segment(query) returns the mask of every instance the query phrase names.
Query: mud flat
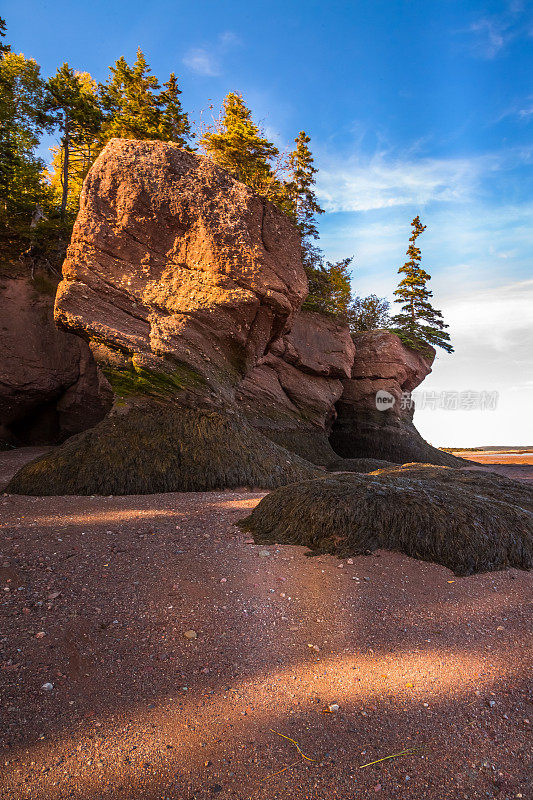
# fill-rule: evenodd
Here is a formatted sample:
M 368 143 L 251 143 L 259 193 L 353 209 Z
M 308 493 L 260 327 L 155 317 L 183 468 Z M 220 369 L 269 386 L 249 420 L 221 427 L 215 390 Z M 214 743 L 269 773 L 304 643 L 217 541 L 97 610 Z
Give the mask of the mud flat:
M 485 450 L 479 451 L 459 450 L 453 451 L 453 455 L 479 463 L 481 468 L 488 468 L 498 473 L 514 479 L 533 480 L 533 450 L 521 448 L 517 450 L 502 451 L 496 450 Z

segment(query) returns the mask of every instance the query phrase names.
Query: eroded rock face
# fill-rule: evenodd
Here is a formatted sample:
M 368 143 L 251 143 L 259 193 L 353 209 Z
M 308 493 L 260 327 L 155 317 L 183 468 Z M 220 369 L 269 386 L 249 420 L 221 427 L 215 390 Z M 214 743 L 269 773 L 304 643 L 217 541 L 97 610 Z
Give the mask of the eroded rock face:
M 307 293 L 307 280 L 302 266 L 298 234 L 288 219 L 271 204 L 234 179 L 207 158 L 187 152 L 170 143 L 112 140 L 97 160 L 86 181 L 57 296 L 55 314 L 58 324 L 87 338 L 97 358 L 112 375 L 136 367 L 169 377 L 177 388 L 230 398 L 231 390 L 264 355 L 270 343 L 283 333 Z M 191 371 L 201 379 L 191 382 Z
M 315 312 L 304 310 L 296 316 L 290 330 L 272 344 L 269 351 L 246 377 L 239 387 L 237 397 L 241 407 L 252 424 L 272 439 L 316 463 L 326 465 L 336 457 L 326 438 L 336 417 L 335 404 L 343 392 L 342 379 L 350 377 L 355 348 L 347 326 Z
M 410 393 L 419 385 L 430 372 L 435 355 L 433 348 L 428 347 L 424 353 L 418 352 L 404 346 L 398 336 L 388 331 L 377 330 L 358 334 L 355 340 L 355 354 L 351 377 L 343 382 L 343 392 L 337 405 L 337 416 L 330 439 L 333 449 L 343 458 L 376 458 L 402 464 L 414 461 L 444 465 L 458 465 L 458 459 L 431 446 L 421 436 L 412 423 L 414 408 L 409 402 Z M 376 406 L 376 394 L 380 389 L 395 397 L 393 406 L 380 411 Z
M 0 442 L 9 445 L 54 443 L 93 426 L 105 416 L 112 404 L 112 392 L 107 382 L 98 369 L 87 344 L 78 337 L 57 329 L 53 321 L 53 301 L 51 296 L 38 291 L 30 280 L 22 278 L 4 279 L 0 289 L 0 330 L 2 351 L 0 361 Z

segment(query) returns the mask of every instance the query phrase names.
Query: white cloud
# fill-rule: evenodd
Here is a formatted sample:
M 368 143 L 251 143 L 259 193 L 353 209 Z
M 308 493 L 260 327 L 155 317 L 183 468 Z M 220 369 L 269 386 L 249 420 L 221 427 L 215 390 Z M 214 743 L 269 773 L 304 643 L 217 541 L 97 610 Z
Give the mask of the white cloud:
M 215 44 L 210 46 L 194 47 L 189 49 L 182 60 L 186 67 L 198 75 L 206 77 L 215 77 L 221 75 L 221 57 L 231 49 L 242 44 L 239 39 L 232 31 L 224 31 L 218 38 Z
M 202 48 L 191 48 L 186 54 L 183 59 L 183 64 L 193 72 L 201 76 L 214 77 L 220 74 L 219 64 L 213 54 Z
M 321 166 L 317 186 L 317 194 L 325 209 L 330 212 L 349 211 L 363 211 L 412 204 L 419 206 L 435 201 L 456 202 L 468 200 L 481 175 L 498 168 L 498 157 L 489 155 L 471 158 L 427 159 L 406 159 L 385 154 L 377 154 L 368 159 L 357 157 L 329 161 L 325 159 Z
M 508 24 L 497 18 L 482 18 L 470 26 L 470 32 L 474 34 L 475 38 L 473 48 L 474 53 L 488 59 L 492 59 L 503 49 L 510 37 L 508 28 Z

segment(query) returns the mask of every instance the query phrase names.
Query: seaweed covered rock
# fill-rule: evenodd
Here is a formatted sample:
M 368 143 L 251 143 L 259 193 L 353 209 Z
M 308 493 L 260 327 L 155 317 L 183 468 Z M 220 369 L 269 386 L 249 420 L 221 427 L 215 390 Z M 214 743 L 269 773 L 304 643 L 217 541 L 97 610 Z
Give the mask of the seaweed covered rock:
M 402 464 L 413 461 L 452 466 L 462 464 L 461 460 L 432 446 L 424 440 L 413 424 L 414 405 L 410 402 L 410 394 L 431 371 L 431 366 L 435 356 L 435 350 L 427 344 L 423 350 L 417 351 L 405 346 L 397 335 L 385 330 L 377 330 L 356 334 L 355 339 L 355 355 L 350 378 L 343 381 L 343 392 L 336 406 L 337 414 L 330 439 L 333 448 L 342 458 L 375 458 Z M 388 393 L 392 398 L 392 405 L 377 409 L 376 396 L 379 391 Z
M 342 471 L 368 473 L 378 470 L 396 466 L 393 462 L 378 459 L 366 458 L 358 458 L 348 459 L 338 458 L 328 464 L 328 471 Z
M 225 397 L 264 354 L 269 343 L 281 334 L 307 293 L 307 281 L 302 264 L 299 234 L 290 220 L 274 206 L 205 157 L 182 150 L 173 143 L 112 139 L 93 165 L 86 180 L 56 300 L 55 315 L 58 325 L 87 339 L 112 382 L 121 382 L 121 373 L 142 368 L 176 377 L 176 389 L 183 366 L 200 374 L 204 380 L 200 394 Z
M 533 564 L 533 492 L 528 485 L 493 474 L 416 464 L 401 468 L 384 469 L 367 475 L 345 474 L 310 480 L 283 487 L 266 496 L 241 525 L 261 542 L 281 542 L 308 546 L 313 552 L 332 553 L 343 557 L 371 552 L 379 548 L 399 551 L 416 558 L 445 565 L 459 576 L 511 567 L 530 569 Z
M 150 405 L 133 406 L 115 411 L 92 429 L 72 437 L 61 446 L 23 467 L 12 479 L 6 491 L 13 494 L 44 495 L 143 494 L 178 491 L 202 491 L 243 486 L 272 488 L 316 475 L 317 471 L 310 464 L 267 439 L 236 415 L 224 415 L 215 411 L 191 409 L 172 404 L 154 403 Z

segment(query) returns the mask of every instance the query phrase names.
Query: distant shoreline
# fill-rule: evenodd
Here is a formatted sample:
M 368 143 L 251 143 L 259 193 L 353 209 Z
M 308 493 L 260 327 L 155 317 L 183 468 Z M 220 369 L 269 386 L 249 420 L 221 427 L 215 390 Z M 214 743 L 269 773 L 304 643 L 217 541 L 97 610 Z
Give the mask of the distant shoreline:
M 482 452 L 487 453 L 492 452 L 499 453 L 513 453 L 518 454 L 533 453 L 533 445 L 531 446 L 489 446 L 467 447 L 457 448 L 459 447 L 439 447 L 439 449 L 445 452 L 452 453 L 456 455 L 461 453 L 474 452 Z

